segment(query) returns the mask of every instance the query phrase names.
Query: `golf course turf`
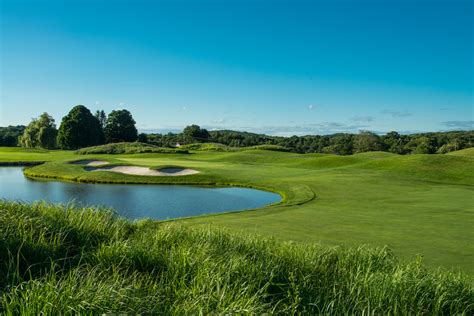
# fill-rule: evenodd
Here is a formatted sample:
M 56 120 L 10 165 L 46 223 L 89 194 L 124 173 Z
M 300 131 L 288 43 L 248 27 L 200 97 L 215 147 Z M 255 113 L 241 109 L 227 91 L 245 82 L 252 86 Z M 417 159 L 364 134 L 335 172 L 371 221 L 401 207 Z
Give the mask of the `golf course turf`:
M 165 221 L 142 220 L 131 222 L 116 216 L 108 210 L 42 203 L 29 204 L 0 200 L 0 311 L 6 314 L 76 312 L 100 313 L 119 312 L 144 313 L 318 313 L 471 314 L 474 310 L 473 271 L 473 150 L 465 150 L 447 155 L 421 155 L 401 156 L 377 152 L 346 156 L 294 153 L 253 149 L 230 152 L 150 153 L 145 154 L 79 155 L 71 151 L 28 150 L 17 148 L 0 148 L 0 165 L 25 164 L 24 174 L 32 177 L 84 182 L 119 183 L 230 185 L 252 187 L 277 192 L 283 197 L 280 203 L 255 210 L 208 215 Z M 165 168 L 190 168 L 200 173 L 176 177 L 140 176 L 103 171 L 89 172 L 87 164 L 99 160 L 102 166 L 139 166 L 159 170 Z
M 25 175 L 32 177 L 43 177 L 86 182 L 125 183 L 158 183 L 239 185 L 265 189 L 280 193 L 283 197 L 282 203 L 258 210 L 196 217 L 179 220 L 182 224 L 216 226 L 270 236 L 283 240 L 339 245 L 357 246 L 364 244 L 375 246 L 388 246 L 401 258 L 411 259 L 420 254 L 425 264 L 432 267 L 442 267 L 448 269 L 458 269 L 473 275 L 474 249 L 474 157 L 472 148 L 447 155 L 416 155 L 402 156 L 379 152 L 373 152 L 347 156 L 305 154 L 260 150 L 246 150 L 235 152 L 199 152 L 187 154 L 81 155 L 68 151 L 54 151 L 1 148 L 0 153 L 0 162 L 31 161 L 45 161 L 47 163 L 25 169 Z M 66 162 L 88 159 L 108 161 L 114 165 L 126 165 L 145 166 L 158 169 L 167 166 L 177 166 L 199 170 L 199 174 L 177 177 L 153 177 L 126 175 L 109 172 L 87 172 L 83 166 Z

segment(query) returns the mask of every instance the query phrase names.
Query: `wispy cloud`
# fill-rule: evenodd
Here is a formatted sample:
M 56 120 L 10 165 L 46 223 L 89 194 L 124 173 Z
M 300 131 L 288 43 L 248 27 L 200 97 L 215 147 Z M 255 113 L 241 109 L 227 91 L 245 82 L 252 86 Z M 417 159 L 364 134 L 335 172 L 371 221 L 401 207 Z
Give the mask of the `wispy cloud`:
M 316 105 L 311 104 L 306 107 L 310 110 L 312 110 L 316 108 Z
M 468 120 L 464 121 L 447 121 L 441 122 L 442 125 L 447 127 L 451 129 L 473 129 L 474 123 L 474 121 L 472 120 Z
M 210 130 L 223 129 L 223 128 L 232 130 L 245 131 L 256 133 L 278 136 L 307 135 L 321 135 L 337 133 L 356 133 L 362 130 L 368 129 L 369 125 L 357 124 L 347 124 L 336 122 L 321 122 L 323 123 L 305 124 L 301 124 L 295 123 L 290 125 L 276 126 L 271 125 L 258 127 L 252 126 L 227 125 L 224 127 L 221 125 L 212 125 L 202 126 Z
M 221 118 L 213 120 L 212 119 L 211 123 L 218 124 L 222 124 L 226 121 L 225 120 L 224 118 Z
M 403 111 L 393 110 L 387 109 L 380 112 L 382 114 L 391 115 L 391 116 L 396 118 L 407 117 L 412 115 L 412 113 L 405 110 Z
M 357 122 L 362 122 L 366 123 L 375 121 L 375 117 L 371 116 L 356 116 L 352 118 L 352 121 Z
M 284 136 L 301 135 L 322 134 L 345 133 L 352 133 L 357 132 L 363 129 L 366 129 L 370 126 L 359 124 L 347 124 L 336 122 L 321 122 L 323 123 L 306 124 L 290 126 L 268 126 L 260 128 L 258 132 L 271 135 Z

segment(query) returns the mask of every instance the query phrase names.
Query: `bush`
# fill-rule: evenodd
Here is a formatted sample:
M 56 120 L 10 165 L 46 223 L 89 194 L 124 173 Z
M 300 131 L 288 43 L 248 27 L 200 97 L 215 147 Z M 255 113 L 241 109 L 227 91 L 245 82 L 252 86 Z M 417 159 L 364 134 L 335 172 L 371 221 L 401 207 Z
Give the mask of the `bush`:
M 243 148 L 244 150 L 247 149 L 257 149 L 262 150 L 277 151 L 288 152 L 291 150 L 287 148 L 282 146 L 276 145 L 256 145 L 258 146 L 254 146 Z
M 158 147 L 153 145 L 136 142 L 124 142 L 120 143 L 114 143 L 103 145 L 83 148 L 76 151 L 76 153 L 81 155 L 88 154 L 126 154 L 149 153 L 188 153 L 188 151 L 184 149 L 174 148 L 168 148 Z
M 235 151 L 239 149 L 237 148 L 233 148 L 222 144 L 216 143 L 195 143 L 191 144 L 183 145 L 179 148 L 181 149 L 197 151 L 221 151 L 219 152 L 226 151 Z

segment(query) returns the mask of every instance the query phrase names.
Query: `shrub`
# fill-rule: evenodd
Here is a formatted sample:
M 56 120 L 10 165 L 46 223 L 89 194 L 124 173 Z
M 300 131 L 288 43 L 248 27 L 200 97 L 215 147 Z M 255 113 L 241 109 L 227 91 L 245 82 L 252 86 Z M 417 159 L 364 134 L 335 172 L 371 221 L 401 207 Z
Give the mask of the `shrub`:
M 76 153 L 81 155 L 88 154 L 126 154 L 149 153 L 188 153 L 188 151 L 184 149 L 174 148 L 168 148 L 158 147 L 153 145 L 136 142 L 124 142 L 120 143 L 113 143 L 97 146 L 83 148 L 76 151 Z

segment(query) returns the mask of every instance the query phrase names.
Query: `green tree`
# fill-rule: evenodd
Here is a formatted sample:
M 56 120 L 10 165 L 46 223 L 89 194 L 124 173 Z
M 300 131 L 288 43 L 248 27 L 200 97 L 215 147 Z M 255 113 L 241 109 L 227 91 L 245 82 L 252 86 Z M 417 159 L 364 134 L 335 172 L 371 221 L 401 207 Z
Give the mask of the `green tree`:
M 405 146 L 408 151 L 414 154 L 430 154 L 435 153 L 435 149 L 436 149 L 433 138 L 428 136 L 417 136 L 419 137 L 414 136 Z
M 353 153 L 353 135 L 349 134 L 334 134 L 330 139 L 329 144 L 328 146 L 323 148 L 322 151 L 325 153 L 331 153 L 341 155 L 349 155 Z
M 139 135 L 138 133 L 138 141 L 144 143 L 148 143 L 148 135 L 144 133 L 140 133 Z
M 131 142 L 137 140 L 137 130 L 135 126 L 136 123 L 131 114 L 128 110 L 122 109 L 124 110 L 115 110 L 111 112 L 108 116 L 106 124 L 104 131 L 106 138 L 107 142 L 121 142 L 126 141 Z
M 405 148 L 406 143 L 405 139 L 407 138 L 394 131 L 391 131 L 382 137 L 382 140 L 385 145 L 385 148 L 390 152 L 398 154 L 404 154 L 407 152 Z
M 107 116 L 104 111 L 105 110 L 97 110 L 95 114 L 95 116 L 98 120 L 100 124 L 100 126 L 104 129 L 106 125 L 107 117 Z
M 192 125 L 186 126 L 183 131 L 183 135 L 190 141 L 205 142 L 209 140 L 210 136 L 209 132 L 206 129 L 200 128 L 200 126 L 194 124 Z
M 19 138 L 23 133 L 26 127 L 27 126 L 19 125 L 18 126 L 14 126 L 0 127 L 0 146 L 3 146 L 14 147 L 19 145 Z
M 89 109 L 82 105 L 77 105 L 63 118 L 60 126 L 57 141 L 60 148 L 65 149 L 74 149 L 91 146 L 102 144 L 104 143 L 104 134 L 99 121 L 90 111 Z
M 53 118 L 45 112 L 46 113 L 41 114 L 37 119 L 33 119 L 29 125 L 25 129 L 19 139 L 21 147 L 34 148 L 41 148 L 52 149 L 56 147 L 56 137 L 58 132 L 56 128 L 55 122 Z
M 372 132 L 368 131 L 361 131 L 359 134 L 354 137 L 353 144 L 354 152 L 356 153 L 374 151 L 379 151 L 383 149 L 383 145 L 378 135 Z
M 441 146 L 437 151 L 437 153 L 439 153 L 443 154 L 458 150 L 459 147 L 460 149 L 460 145 L 456 142 L 452 143 L 448 143 Z

